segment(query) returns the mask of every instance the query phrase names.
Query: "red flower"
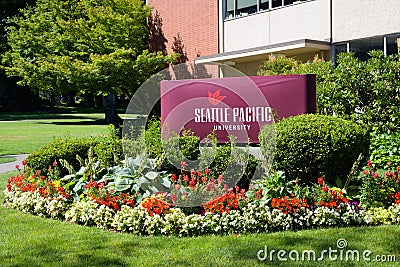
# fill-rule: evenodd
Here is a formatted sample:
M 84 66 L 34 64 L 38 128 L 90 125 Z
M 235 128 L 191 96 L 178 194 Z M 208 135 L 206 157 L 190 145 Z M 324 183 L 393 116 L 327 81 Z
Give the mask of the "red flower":
M 210 171 L 207 167 L 204 171 L 207 176 L 210 172 Z
M 20 170 L 20 166 L 18 165 L 17 165 L 14 167 L 18 170 Z
M 56 159 L 53 163 L 53 167 L 56 167 L 57 166 L 57 162 Z
M 326 194 L 329 190 L 329 189 L 325 184 L 322 188 L 322 189 Z
M 117 210 L 119 210 L 120 209 L 117 203 L 113 202 L 115 203 L 112 204 L 114 209 Z
M 177 179 L 177 178 L 176 174 L 172 174 L 171 179 L 172 181 L 176 181 Z
M 187 184 L 188 183 L 190 179 L 188 175 L 185 175 L 184 180 Z
M 24 160 L 26 159 L 22 160 L 22 165 L 25 166 L 26 164 L 26 160 Z
M 371 160 L 368 160 L 367 165 L 369 168 L 370 166 L 371 168 L 372 164 Z
M 322 177 L 319 177 L 318 180 L 318 184 L 321 184 L 319 185 L 324 184 L 324 181 Z

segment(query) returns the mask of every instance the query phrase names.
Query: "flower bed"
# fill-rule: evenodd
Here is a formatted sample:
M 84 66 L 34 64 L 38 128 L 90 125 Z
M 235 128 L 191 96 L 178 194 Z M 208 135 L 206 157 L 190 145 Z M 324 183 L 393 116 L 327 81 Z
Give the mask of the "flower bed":
M 94 181 L 97 176 L 90 172 L 79 197 L 73 197 L 74 192 L 68 190 L 70 184 L 63 185 L 62 179 L 57 179 L 56 162 L 49 177 L 41 176 L 39 171 L 34 173 L 28 169 L 9 179 L 4 193 L 6 206 L 39 216 L 69 221 L 79 224 L 141 235 L 161 235 L 194 236 L 206 234 L 233 234 L 306 229 L 323 227 L 390 224 L 400 224 L 400 210 L 398 184 L 397 178 L 400 172 L 400 168 L 395 172 L 384 172 L 381 178 L 379 171 L 365 169 L 363 175 L 368 175 L 367 184 L 371 186 L 375 180 L 378 185 L 385 183 L 392 185 L 387 189 L 385 206 L 364 208 L 354 201 L 350 201 L 341 189 L 329 187 L 321 177 L 308 194 L 296 184 L 293 191 L 297 193 L 271 198 L 264 186 L 255 184 L 247 193 L 236 187 L 224 191 L 216 190 L 217 195 L 210 194 L 210 199 L 195 210 L 175 207 L 173 195 L 162 192 L 139 198 L 139 194 L 129 194 L 111 189 L 106 182 Z M 202 175 L 208 171 L 199 172 L 191 170 L 187 172 L 190 179 L 182 180 L 180 185 L 189 184 L 186 189 L 196 190 L 210 188 L 209 184 L 222 187 L 223 176 L 213 179 Z M 175 174 L 171 178 L 176 190 L 178 178 Z M 185 178 L 186 172 L 183 168 L 181 176 Z M 304 197 L 295 196 L 302 193 Z M 191 191 L 185 191 L 189 196 Z

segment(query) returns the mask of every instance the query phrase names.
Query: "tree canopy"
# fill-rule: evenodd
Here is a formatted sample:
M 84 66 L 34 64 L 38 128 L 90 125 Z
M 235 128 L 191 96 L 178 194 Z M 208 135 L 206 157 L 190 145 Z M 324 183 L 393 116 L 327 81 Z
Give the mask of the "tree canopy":
M 22 9 L 20 16 L 13 18 L 14 26 L 10 27 L 7 38 L 10 49 L 2 55 L 2 63 L 8 76 L 20 76 L 19 84 L 28 86 L 37 91 L 46 91 L 58 94 L 74 91 L 82 91 L 100 95 L 116 94 L 125 96 L 129 98 L 142 83 L 152 74 L 164 68 L 172 60 L 174 56 L 164 56 L 160 53 L 151 53 L 146 50 L 147 46 L 148 29 L 146 21 L 151 11 L 150 7 L 141 0 L 38 0 L 35 6 Z

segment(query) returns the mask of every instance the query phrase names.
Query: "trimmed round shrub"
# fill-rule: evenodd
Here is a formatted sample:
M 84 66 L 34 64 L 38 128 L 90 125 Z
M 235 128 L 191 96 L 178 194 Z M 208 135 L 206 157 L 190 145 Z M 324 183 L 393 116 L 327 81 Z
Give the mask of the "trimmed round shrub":
M 88 158 L 88 152 L 91 147 L 93 148 L 94 156 L 102 162 L 103 166 L 108 167 L 119 164 L 119 161 L 123 159 L 122 141 L 119 139 L 117 131 L 114 127 L 111 127 L 108 135 L 96 137 L 73 139 L 68 137 L 64 138 L 54 138 L 52 142 L 37 150 L 30 154 L 26 161 L 26 165 L 35 171 L 40 170 L 43 174 L 47 174 L 50 166 L 53 166 L 53 162 L 55 161 L 59 164 L 60 170 L 62 176 L 68 174 L 68 170 L 61 167 L 59 163 L 59 159 L 65 160 L 72 165 L 75 171 L 79 171 L 81 166 L 77 158 L 77 154 L 83 159 Z
M 276 168 L 284 170 L 288 179 L 294 179 L 299 178 L 302 183 L 310 184 L 315 182 L 317 178 L 323 176 L 328 183 L 334 184 L 337 178 L 345 180 L 360 153 L 366 155 L 368 151 L 369 141 L 368 135 L 366 129 L 358 124 L 331 116 L 310 114 L 304 114 L 284 119 L 276 124 L 277 133 L 276 140 L 276 153 L 274 159 Z
M 26 165 L 35 171 L 40 170 L 44 175 L 48 173 L 49 166 L 53 166 L 53 162 L 57 161 L 59 165 L 59 159 L 63 159 L 73 166 L 76 172 L 80 169 L 80 165 L 76 157 L 78 155 L 83 159 L 87 158 L 89 149 L 97 144 L 96 140 L 92 138 L 72 139 L 69 138 L 61 139 L 54 138 L 52 142 L 39 149 L 35 151 L 30 154 L 26 161 Z M 62 168 L 61 169 L 61 175 L 65 175 L 68 174 L 68 171 Z

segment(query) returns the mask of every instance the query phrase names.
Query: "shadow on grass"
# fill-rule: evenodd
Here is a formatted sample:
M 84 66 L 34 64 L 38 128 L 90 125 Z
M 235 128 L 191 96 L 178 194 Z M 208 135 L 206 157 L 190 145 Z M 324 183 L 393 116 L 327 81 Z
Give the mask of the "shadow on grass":
M 75 120 L 92 119 L 94 118 L 90 116 L 76 115 L 63 114 L 37 113 L 33 113 L 29 114 L 0 114 L 0 121 L 12 121 L 33 120 Z
M 67 107 L 61 107 L 57 108 L 46 109 L 38 111 L 28 112 L 0 112 L 0 121 L 7 121 L 30 120 L 35 120 L 68 119 L 89 119 L 94 118 L 92 114 L 97 113 L 104 113 L 104 111 L 100 109 L 87 108 Z M 89 116 L 85 116 L 86 113 Z M 73 115 L 78 114 L 80 115 Z
M 76 116 L 74 119 L 75 121 L 57 121 L 45 123 L 45 124 L 62 125 L 105 125 L 107 124 L 105 120 L 103 119 L 97 119 L 89 120 L 86 118 L 82 118 L 84 119 L 80 121 L 76 121 Z

